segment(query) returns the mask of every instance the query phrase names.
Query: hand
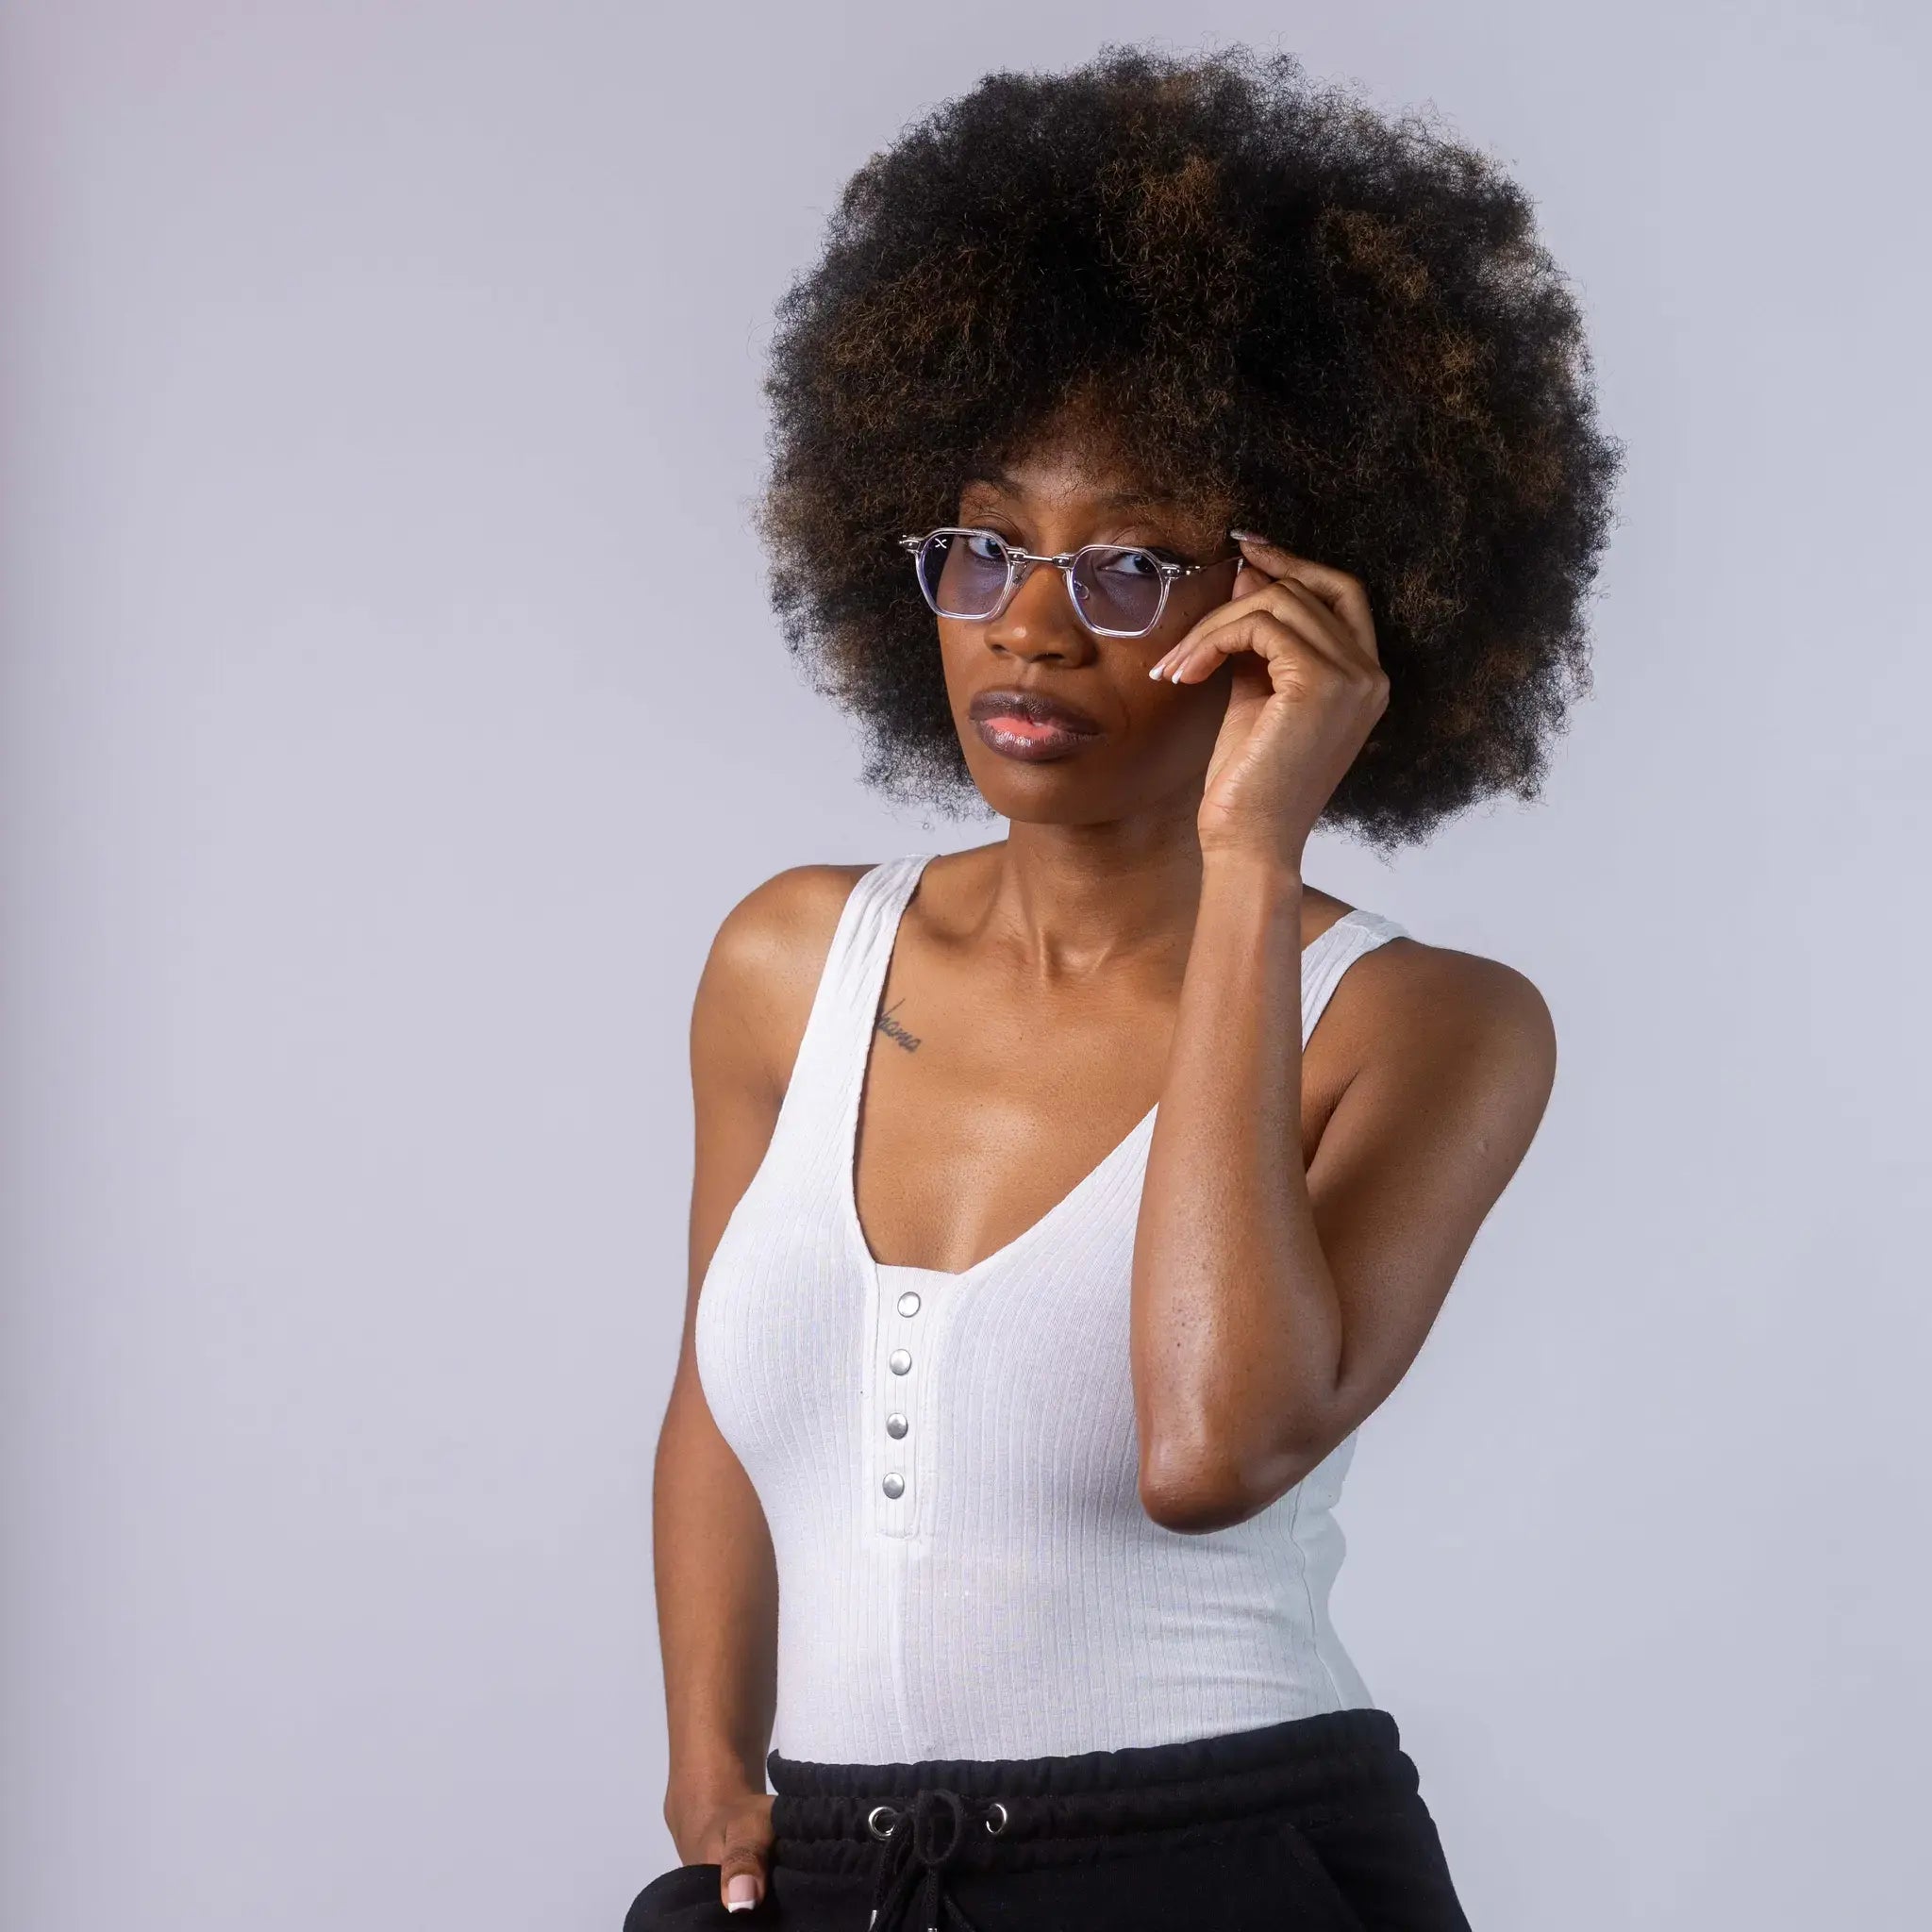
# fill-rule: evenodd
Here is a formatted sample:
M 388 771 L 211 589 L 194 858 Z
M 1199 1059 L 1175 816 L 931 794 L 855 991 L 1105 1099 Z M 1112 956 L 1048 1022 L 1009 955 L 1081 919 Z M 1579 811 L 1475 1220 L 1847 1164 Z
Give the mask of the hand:
M 1203 853 L 1238 851 L 1301 867 L 1303 849 L 1316 821 L 1388 705 L 1389 681 L 1380 665 L 1367 593 L 1358 579 L 1243 533 L 1236 533 L 1244 558 L 1228 601 L 1207 613 L 1150 671 L 1177 685 L 1206 682 L 1226 663 L 1232 667 L 1225 713 L 1210 759 L 1197 821 Z
M 732 1885 L 749 1880 L 755 1888 L 747 1901 L 754 1906 L 764 1896 L 769 1881 L 769 1855 L 774 1837 L 772 1823 L 773 1794 L 737 1786 L 678 1803 L 667 1803 L 666 1816 L 680 1860 L 688 1863 L 717 1862 L 720 1866 L 720 1902 L 729 1909 L 734 1904 Z M 746 1898 L 737 1900 L 738 1910 L 745 1909 Z

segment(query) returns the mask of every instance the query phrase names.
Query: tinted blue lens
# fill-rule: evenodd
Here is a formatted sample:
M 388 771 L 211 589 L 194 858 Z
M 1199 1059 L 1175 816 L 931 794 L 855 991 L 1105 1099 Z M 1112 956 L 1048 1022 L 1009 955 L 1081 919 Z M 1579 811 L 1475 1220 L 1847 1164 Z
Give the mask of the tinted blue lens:
M 1084 550 L 1075 562 L 1070 578 L 1077 608 L 1088 624 L 1104 630 L 1136 633 L 1151 628 L 1161 608 L 1164 578 L 1153 555 L 1142 548 L 1097 546 Z
M 1008 582 L 1008 546 L 989 532 L 945 532 L 930 537 L 919 554 L 920 581 L 929 603 L 941 615 L 968 618 L 986 617 L 997 607 Z

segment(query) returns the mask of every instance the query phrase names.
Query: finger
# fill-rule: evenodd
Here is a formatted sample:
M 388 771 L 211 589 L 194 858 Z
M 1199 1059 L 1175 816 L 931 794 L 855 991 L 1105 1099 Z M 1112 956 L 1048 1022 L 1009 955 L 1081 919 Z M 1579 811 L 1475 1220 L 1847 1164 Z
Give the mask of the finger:
M 1235 601 L 1260 591 L 1277 580 L 1255 564 L 1243 558 L 1231 588 L 1228 601 Z
M 1279 577 L 1262 576 L 1262 587 L 1297 599 L 1317 618 L 1325 635 L 1333 639 L 1335 647 L 1347 660 L 1374 669 L 1380 668 L 1372 618 L 1367 615 L 1365 603 L 1360 608 L 1359 623 L 1352 622 L 1336 609 L 1334 604 L 1296 573 L 1303 567 L 1299 561 L 1287 565 Z
M 1241 547 L 1243 555 L 1280 577 L 1291 577 L 1312 591 L 1341 621 L 1371 658 L 1375 654 L 1375 621 L 1363 580 L 1308 557 L 1298 557 L 1278 543 L 1251 539 Z
M 1353 575 L 1301 556 L 1251 532 L 1230 531 L 1248 562 L 1278 577 L 1291 576 L 1307 586 L 1327 608 L 1334 611 L 1372 661 L 1379 661 L 1375 641 L 1373 610 L 1364 585 Z
M 1220 626 L 1206 637 L 1196 637 L 1180 648 L 1165 675 L 1172 684 L 1201 682 L 1213 675 L 1223 660 L 1249 653 L 1265 663 L 1298 658 L 1321 668 L 1341 679 L 1362 676 L 1360 666 L 1317 640 L 1314 625 L 1304 610 L 1285 619 L 1271 609 L 1257 609 L 1241 621 Z
M 721 1858 L 721 1898 L 726 1909 L 735 1912 L 750 1910 L 763 1898 L 767 1880 L 766 1862 L 763 1851 L 758 1844 L 740 1840 L 727 1844 Z
M 1344 675 L 1368 668 L 1358 650 L 1341 631 L 1332 612 L 1303 587 L 1277 583 L 1251 597 L 1217 608 L 1204 616 L 1149 672 L 1177 683 L 1186 668 L 1208 661 L 1202 651 L 1214 648 L 1224 633 L 1238 632 L 1245 641 L 1252 619 L 1270 619 Z M 1253 648 L 1248 641 L 1237 641 L 1234 649 Z
M 1336 652 L 1346 658 L 1361 658 L 1361 648 L 1334 610 L 1308 587 L 1290 575 L 1279 578 L 1264 577 L 1257 590 L 1241 602 L 1251 608 L 1267 608 L 1286 618 L 1291 607 L 1305 610 Z M 1232 601 L 1205 614 L 1196 628 L 1204 631 L 1215 626 L 1215 621 L 1224 622 L 1239 607 Z
M 1378 664 L 1364 658 L 1352 647 L 1332 642 L 1333 619 L 1324 611 L 1318 621 L 1311 606 L 1289 599 L 1268 608 L 1256 608 L 1244 622 L 1218 626 L 1208 634 L 1184 641 L 1165 671 L 1170 683 L 1199 683 L 1212 676 L 1223 660 L 1248 652 L 1259 659 L 1264 673 L 1274 681 L 1274 666 L 1298 660 L 1303 671 L 1328 675 L 1339 687 L 1355 691 L 1364 703 L 1373 705 L 1378 714 L 1388 702 L 1389 679 Z

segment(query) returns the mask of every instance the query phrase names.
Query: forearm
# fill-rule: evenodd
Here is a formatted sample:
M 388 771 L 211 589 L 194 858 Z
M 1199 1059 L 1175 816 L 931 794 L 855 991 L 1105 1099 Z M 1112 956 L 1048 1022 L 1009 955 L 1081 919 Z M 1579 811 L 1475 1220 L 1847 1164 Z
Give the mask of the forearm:
M 754 1490 L 698 1398 L 681 1387 L 674 1391 L 660 1434 L 654 1473 L 654 1570 L 670 1744 L 666 1816 L 675 1835 L 678 1811 L 699 1810 L 715 1795 L 746 1787 L 758 1792 L 766 1789 L 764 1763 L 774 1712 L 777 1590 L 770 1535 Z
M 1208 858 L 1148 1161 L 1136 1241 L 1132 1313 L 1133 1362 L 1141 1449 L 1141 1491 L 1151 1510 L 1176 1527 L 1212 1527 L 1241 1519 L 1299 1479 L 1334 1398 L 1343 1335 L 1336 1290 L 1316 1232 L 1301 1151 L 1301 877 L 1282 863 L 1217 857 Z

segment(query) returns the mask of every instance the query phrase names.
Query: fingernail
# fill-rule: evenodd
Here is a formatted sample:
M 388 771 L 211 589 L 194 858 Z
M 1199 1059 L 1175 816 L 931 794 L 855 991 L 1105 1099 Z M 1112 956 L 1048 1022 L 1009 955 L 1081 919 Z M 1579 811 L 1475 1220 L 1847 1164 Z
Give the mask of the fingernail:
M 735 1912 L 753 1908 L 758 1904 L 758 1888 L 756 1878 L 747 1874 L 734 1875 L 728 1884 L 726 1893 L 726 1909 Z
M 1238 541 L 1261 543 L 1273 547 L 1271 540 L 1253 532 L 1232 528 L 1228 534 Z

